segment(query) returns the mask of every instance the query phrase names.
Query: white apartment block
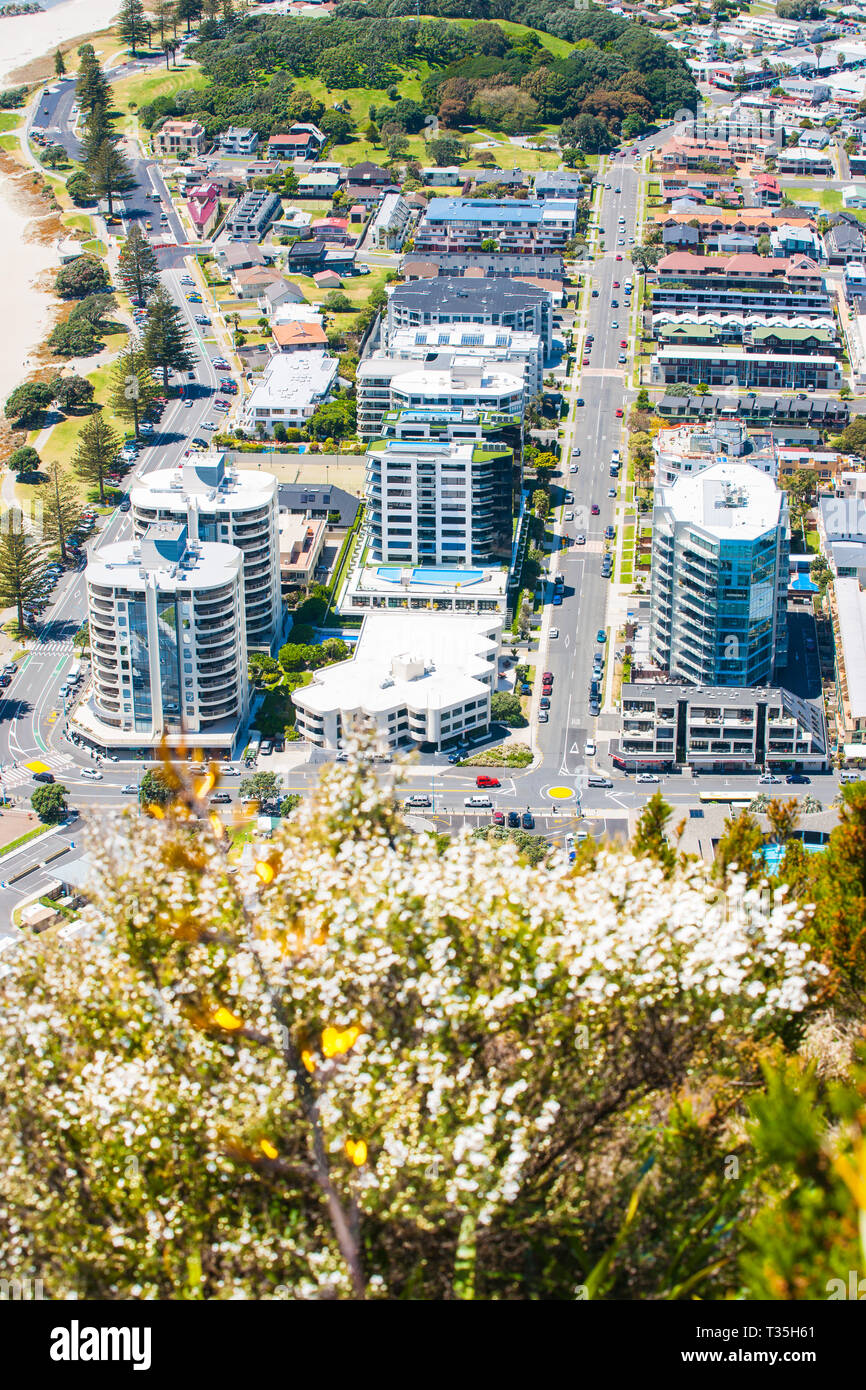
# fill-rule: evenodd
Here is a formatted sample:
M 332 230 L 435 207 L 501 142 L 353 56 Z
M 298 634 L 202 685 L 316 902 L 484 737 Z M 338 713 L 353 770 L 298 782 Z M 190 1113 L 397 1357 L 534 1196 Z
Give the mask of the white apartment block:
M 297 729 L 308 742 L 327 749 L 337 749 L 342 738 L 358 724 L 374 728 L 379 752 L 428 744 L 440 748 L 487 729 L 490 722 L 490 699 L 495 688 L 501 619 L 495 617 L 479 618 L 426 615 L 370 614 L 365 620 L 352 658 L 316 672 L 312 683 L 293 692 Z
M 510 370 L 521 370 L 529 397 L 541 391 L 544 377 L 544 344 L 539 334 L 491 325 L 451 323 L 431 328 L 414 328 L 396 329 L 388 335 L 387 352 L 377 356 L 380 362 L 385 356 L 397 361 L 428 361 L 431 356 L 444 353 L 475 354 L 486 362 L 503 364 Z
M 412 210 L 400 193 L 387 193 L 383 199 L 372 221 L 369 232 L 369 242 L 379 250 L 400 251 L 408 233 L 412 218 Z
M 214 452 L 183 463 L 179 468 L 156 470 L 131 488 L 131 516 L 135 535 L 139 539 L 153 523 L 175 521 L 185 523 L 190 540 L 236 546 L 243 554 L 246 639 L 248 649 L 271 649 L 280 633 L 282 611 L 279 556 L 278 484 L 273 474 L 252 469 L 240 471 L 226 466 L 225 454 Z
M 436 355 L 422 367 L 416 360 L 399 361 L 377 354 L 361 363 L 356 373 L 358 436 L 369 440 L 379 435 L 384 412 L 394 409 L 436 406 L 446 408 L 478 407 L 523 416 L 526 399 L 525 380 L 522 371 L 491 363 L 472 352 L 453 352 Z
M 76 712 L 75 724 L 83 735 L 105 746 L 150 754 L 164 741 L 174 747 L 191 739 L 205 751 L 229 754 L 248 714 L 247 646 L 245 637 L 243 555 L 234 545 L 190 541 L 185 525 L 173 522 L 151 525 L 139 539 L 102 546 L 86 569 L 92 676 L 92 695 Z
M 338 370 L 338 359 L 323 352 L 278 353 L 271 358 L 262 377 L 245 402 L 242 420 L 243 428 L 256 432 L 260 425 L 266 435 L 272 434 L 274 424 L 281 423 L 287 427 L 302 428 L 320 405 L 329 398 Z

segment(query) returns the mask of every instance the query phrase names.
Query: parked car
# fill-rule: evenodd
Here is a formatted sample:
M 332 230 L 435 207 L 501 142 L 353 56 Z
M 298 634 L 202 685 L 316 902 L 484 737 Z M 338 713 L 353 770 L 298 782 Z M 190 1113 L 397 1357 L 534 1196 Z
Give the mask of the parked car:
M 501 786 L 499 779 L 493 776 L 481 774 L 476 777 L 476 786 L 480 788 L 492 788 Z
M 492 809 L 492 803 L 490 797 L 482 794 L 473 794 L 464 798 L 464 807 L 469 810 L 486 809 Z
M 528 830 L 533 829 L 535 825 L 534 819 L 531 813 L 527 810 L 522 815 L 521 820 L 522 828 Z
M 586 743 L 584 751 L 585 757 L 590 757 L 595 756 L 597 750 L 594 740 L 590 739 Z
M 779 784 L 781 780 L 780 778 L 770 774 L 761 775 L 758 780 L 759 784 L 764 785 L 774 785 Z
M 650 773 L 639 773 L 636 778 L 636 783 L 643 785 L 656 784 L 660 781 L 657 775 Z
M 563 601 L 561 593 L 555 592 L 552 598 L 552 602 L 553 606 L 561 606 Z
M 509 827 L 514 828 L 519 828 L 520 824 L 520 814 L 513 810 L 509 810 L 507 817 L 507 822 Z
M 505 824 L 505 816 L 504 812 L 498 810 L 493 812 L 492 820 L 493 824 L 501 826 Z
M 546 694 L 540 699 L 539 706 L 541 710 L 549 710 L 551 706 L 551 702 L 550 698 Z
M 210 798 L 210 805 L 218 805 L 231 804 L 232 799 L 230 793 L 223 791 L 216 791 Z
M 138 784 L 133 783 L 129 783 L 122 786 L 120 790 L 122 795 L 137 795 L 139 790 Z

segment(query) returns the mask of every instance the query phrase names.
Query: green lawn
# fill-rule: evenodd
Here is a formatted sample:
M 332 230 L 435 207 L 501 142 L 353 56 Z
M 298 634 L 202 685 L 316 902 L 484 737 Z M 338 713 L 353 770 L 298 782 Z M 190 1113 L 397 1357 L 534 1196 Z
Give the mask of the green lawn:
M 0 132 L 7 132 L 17 129 L 21 124 L 23 112 L 19 111 L 0 112 Z
M 114 103 L 121 112 L 132 112 L 162 96 L 170 96 L 183 89 L 201 89 L 208 85 L 208 78 L 196 67 L 177 70 L 135 74 L 112 83 L 112 95 Z
M 802 201 L 808 203 L 817 201 L 825 211 L 834 212 L 842 209 L 842 195 L 839 190 L 819 188 L 812 185 L 794 185 L 783 188 L 783 192 L 796 201 Z

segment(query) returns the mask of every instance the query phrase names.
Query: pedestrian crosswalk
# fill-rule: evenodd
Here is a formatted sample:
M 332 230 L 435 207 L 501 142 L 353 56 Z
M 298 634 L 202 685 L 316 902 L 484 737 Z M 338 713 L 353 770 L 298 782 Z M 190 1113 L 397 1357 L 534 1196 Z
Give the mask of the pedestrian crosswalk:
M 44 755 L 34 753 L 32 757 L 15 762 L 0 764 L 0 783 L 7 793 L 16 787 L 32 781 L 34 771 L 47 770 L 62 775 L 68 773 L 74 764 L 74 760 L 71 755 L 60 752 L 51 752 Z
M 33 654 L 46 653 L 56 653 L 71 654 L 75 651 L 71 640 L 54 639 L 50 639 L 46 641 L 40 641 L 36 643 L 33 649 Z

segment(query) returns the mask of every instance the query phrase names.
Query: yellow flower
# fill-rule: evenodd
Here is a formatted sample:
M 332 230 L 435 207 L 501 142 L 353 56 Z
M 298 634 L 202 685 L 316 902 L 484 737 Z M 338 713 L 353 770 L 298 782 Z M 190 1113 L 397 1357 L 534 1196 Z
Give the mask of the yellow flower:
M 242 1027 L 242 1021 L 229 1011 L 226 1007 L 220 1006 L 213 1015 L 213 1021 L 221 1027 L 231 1031 Z
M 260 1142 L 260 1148 L 267 1158 L 274 1159 L 278 1156 L 278 1150 L 266 1139 L 262 1139 Z
M 367 1156 L 367 1147 L 366 1143 L 363 1139 L 356 1141 L 350 1139 L 346 1143 L 345 1148 L 347 1155 L 355 1166 L 361 1166 L 365 1163 Z
M 328 1058 L 344 1054 L 350 1050 L 361 1033 L 361 1029 L 354 1025 L 344 1031 L 339 1031 L 331 1026 L 324 1030 L 322 1036 L 322 1049 L 324 1056 Z
M 848 1188 L 852 1195 L 858 1207 L 862 1210 L 866 1210 L 866 1144 L 860 1141 L 855 1144 L 854 1150 L 856 1166 L 845 1156 L 837 1156 L 833 1164 L 833 1168 Z
M 261 860 L 255 863 L 255 872 L 264 884 L 268 884 L 274 879 L 274 868 L 269 862 Z
M 307 1049 L 301 1052 L 301 1059 L 307 1071 L 311 1073 L 315 1071 L 315 1061 L 312 1055 Z

